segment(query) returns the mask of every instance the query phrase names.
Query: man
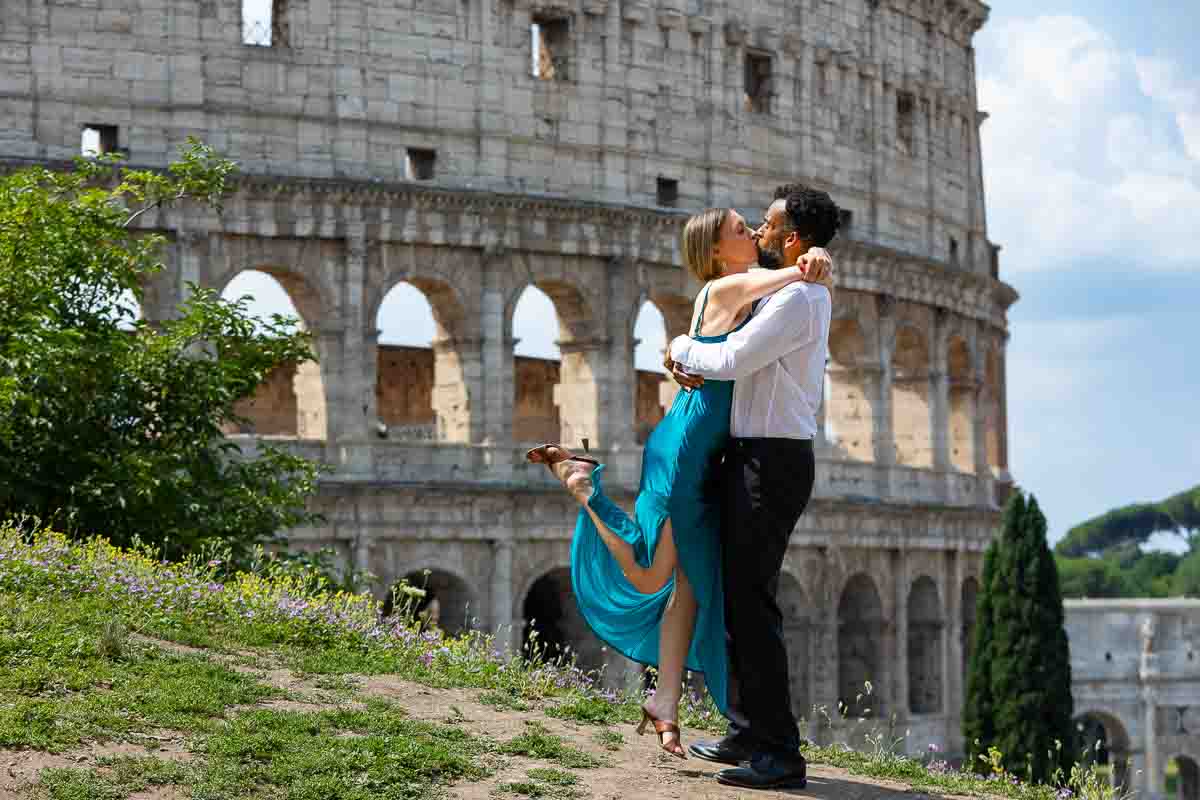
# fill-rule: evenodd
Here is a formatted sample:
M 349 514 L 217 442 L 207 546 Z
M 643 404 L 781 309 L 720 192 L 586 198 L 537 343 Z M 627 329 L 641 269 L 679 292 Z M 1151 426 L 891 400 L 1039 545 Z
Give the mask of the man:
M 716 773 L 719 782 L 745 788 L 804 788 L 807 764 L 799 752 L 799 731 L 791 710 L 786 646 L 782 634 L 782 619 L 775 595 L 789 536 L 810 498 L 815 476 L 813 440 L 817 430 L 816 416 L 822 398 L 832 301 L 829 289 L 819 284 L 796 282 L 759 301 L 749 324 L 720 343 L 700 343 L 684 335 L 672 341 L 666 365 L 684 389 L 696 388 L 704 378 L 735 380 L 729 444 L 725 453 L 722 480 L 722 538 L 726 618 L 729 637 L 733 692 L 728 735 L 719 741 L 693 744 L 689 749 L 694 756 L 736 766 Z M 839 210 L 827 194 L 801 185 L 780 186 L 756 236 L 763 266 L 791 265 L 811 248 L 825 247 L 839 228 Z

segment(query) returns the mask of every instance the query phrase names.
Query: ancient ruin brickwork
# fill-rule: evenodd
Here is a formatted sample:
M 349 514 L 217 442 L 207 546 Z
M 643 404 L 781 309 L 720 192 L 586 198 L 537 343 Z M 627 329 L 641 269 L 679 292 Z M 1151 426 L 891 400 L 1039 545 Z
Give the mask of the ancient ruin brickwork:
M 1083 723 L 1087 746 L 1099 737 L 1104 742 L 1101 753 L 1112 767 L 1113 784 L 1150 800 L 1173 797 L 1184 800 L 1200 799 L 1200 599 L 1087 599 L 1065 601 L 1066 625 L 1070 643 L 1075 717 Z M 1175 792 L 1167 793 L 1165 780 L 1170 760 L 1176 760 Z
M 607 485 L 630 501 L 640 472 L 639 419 L 673 393 L 635 374 L 633 327 L 639 305 L 649 299 L 664 315 L 669 336 L 685 332 L 697 288 L 681 270 L 677 239 L 687 210 L 733 204 L 755 218 L 777 184 L 799 179 L 829 190 L 848 213 L 835 248 L 839 276 L 815 498 L 793 536 L 780 592 L 792 654 L 795 712 L 852 701 L 866 679 L 875 686 L 874 714 L 896 714 L 912 746 L 958 748 L 962 670 L 973 617 L 976 575 L 1008 481 L 1005 402 L 1006 313 L 1016 294 L 1001 281 L 984 214 L 972 40 L 988 10 L 976 0 L 279 0 L 268 40 L 244 43 L 239 0 L 31 0 L 5 3 L 0 20 L 0 157 L 11 164 L 60 161 L 78 153 L 84 126 L 139 165 L 160 166 L 193 134 L 240 161 L 243 173 L 220 215 L 186 206 L 143 216 L 138 223 L 169 236 L 168 270 L 148 289 L 143 311 L 151 319 L 169 315 L 193 282 L 221 289 L 245 269 L 263 270 L 280 280 L 312 334 L 320 365 L 303 365 L 258 409 L 274 430 L 297 414 L 294 448 L 333 465 L 317 501 L 328 522 L 295 535 L 313 547 L 332 543 L 347 561 L 379 574 L 382 586 L 427 569 L 446 625 L 503 626 L 516 645 L 531 626 L 617 680 L 631 676 L 590 638 L 574 609 L 565 575 L 574 509 L 546 475 L 520 458 L 526 440 L 588 438 L 609 467 Z M 424 292 L 438 323 L 425 399 L 401 395 L 376 338 L 384 294 L 402 280 Z M 552 392 L 532 391 L 513 350 L 512 315 L 518 296 L 531 283 L 549 295 L 558 313 L 562 363 L 537 375 Z M 432 425 L 377 427 L 399 406 L 432 410 Z M 852 736 L 855 725 L 810 731 L 821 740 Z

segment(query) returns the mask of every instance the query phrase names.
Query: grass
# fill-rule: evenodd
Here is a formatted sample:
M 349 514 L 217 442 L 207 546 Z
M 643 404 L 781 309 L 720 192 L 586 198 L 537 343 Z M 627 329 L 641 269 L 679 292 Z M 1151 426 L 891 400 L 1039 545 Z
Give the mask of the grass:
M 497 796 L 511 795 L 536 798 L 552 798 L 566 800 L 583 796 L 580 790 L 575 788 L 579 781 L 576 775 L 552 768 L 535 768 L 526 772 L 529 780 L 499 784 L 495 793 Z
M 549 733 L 545 726 L 535 721 L 526 721 L 527 730 L 522 734 L 501 745 L 500 752 L 509 755 L 517 755 L 554 762 L 569 768 L 593 768 L 605 765 L 605 761 L 595 756 L 568 745 L 559 736 Z
M 601 767 L 606 760 L 572 746 L 533 719 L 521 734 L 501 744 L 460 730 L 467 716 L 454 706 L 442 725 L 409 719 L 400 707 L 378 700 L 306 712 L 254 707 L 265 700 L 301 696 L 263 684 L 251 670 L 288 666 L 336 703 L 354 699 L 363 675 L 388 674 L 430 686 L 477 689 L 479 701 L 502 711 L 549 716 L 598 727 L 591 740 L 610 753 L 624 746 L 624 736 L 608 726 L 636 721 L 642 694 L 609 692 L 572 664 L 528 662 L 496 648 L 495 639 L 477 632 L 453 639 L 402 620 L 380 620 L 378 605 L 368 596 L 329 591 L 313 575 L 280 571 L 267 560 L 257 573 L 224 574 L 219 559 L 164 564 L 151 552 L 119 550 L 98 539 L 75 543 L 47 531 L 30 539 L 0 524 L 0 747 L 66 752 L 89 740 L 138 740 L 159 730 L 187 740 L 192 758 L 186 762 L 124 757 L 72 768 L 44 770 L 34 795 L 48 800 L 123 797 L 155 785 L 183 786 L 194 800 L 437 798 L 456 782 L 484 780 L 509 756 L 525 756 L 554 765 L 530 770 L 526 779 L 496 787 L 501 795 L 558 798 L 578 796 L 578 778 L 565 770 Z M 898 780 L 925 791 L 1031 800 L 1118 800 L 1094 767 L 1062 776 L 1057 787 L 1023 782 L 993 765 L 985 777 L 903 756 L 880 733 L 864 753 L 839 745 L 805 747 L 809 761 L 840 766 L 855 774 Z M 710 699 L 688 692 L 680 714 L 684 727 L 695 733 L 725 728 Z M 205 648 L 199 655 L 166 652 L 145 637 Z
M 598 732 L 593 736 L 593 740 L 610 752 L 615 752 L 620 750 L 624 743 L 624 735 L 607 729 Z

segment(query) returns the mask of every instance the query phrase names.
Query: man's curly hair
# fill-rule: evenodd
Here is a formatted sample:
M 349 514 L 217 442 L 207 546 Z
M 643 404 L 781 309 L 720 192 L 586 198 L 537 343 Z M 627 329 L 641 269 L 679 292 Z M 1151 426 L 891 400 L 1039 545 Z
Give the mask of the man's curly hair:
M 774 200 L 785 199 L 785 209 L 791 225 L 800 237 L 815 247 L 825 247 L 835 236 L 840 225 L 840 210 L 828 193 L 814 189 L 806 185 L 797 183 L 782 185 L 775 190 Z

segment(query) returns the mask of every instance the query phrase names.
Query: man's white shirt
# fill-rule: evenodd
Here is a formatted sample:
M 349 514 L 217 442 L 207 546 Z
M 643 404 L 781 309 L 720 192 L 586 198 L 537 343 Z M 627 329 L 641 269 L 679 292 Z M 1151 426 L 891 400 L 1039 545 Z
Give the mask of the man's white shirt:
M 675 337 L 670 346 L 671 357 L 685 372 L 710 379 L 735 381 L 731 414 L 731 435 L 740 438 L 776 438 L 813 439 L 817 431 L 817 414 L 822 400 L 832 305 L 829 291 L 822 285 L 796 281 L 760 301 L 751 321 L 721 342 L 700 342 L 688 336 Z

